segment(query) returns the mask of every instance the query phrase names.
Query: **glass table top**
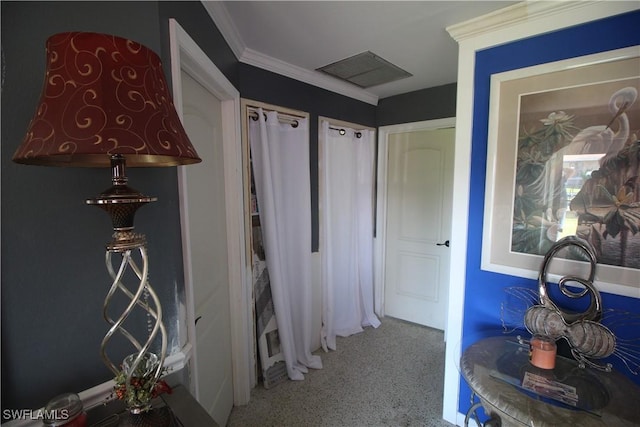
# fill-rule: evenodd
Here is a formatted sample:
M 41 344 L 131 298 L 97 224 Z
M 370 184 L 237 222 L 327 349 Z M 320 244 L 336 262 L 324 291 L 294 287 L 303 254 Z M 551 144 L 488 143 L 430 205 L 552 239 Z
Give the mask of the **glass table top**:
M 497 413 L 503 421 L 503 425 L 544 426 L 572 425 L 581 426 L 640 426 L 640 387 L 618 372 L 603 372 L 588 368 L 580 368 L 574 360 L 558 356 L 555 368 L 550 370 L 537 368 L 529 362 L 529 348 L 527 344 L 521 344 L 513 337 L 500 336 L 480 340 L 465 350 L 460 361 L 460 371 L 472 390 L 479 396 L 487 412 Z

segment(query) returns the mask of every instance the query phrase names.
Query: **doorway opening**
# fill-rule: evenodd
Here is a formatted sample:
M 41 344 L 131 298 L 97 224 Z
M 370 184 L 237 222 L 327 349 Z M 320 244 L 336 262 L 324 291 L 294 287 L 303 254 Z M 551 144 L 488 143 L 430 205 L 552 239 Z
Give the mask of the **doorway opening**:
M 198 357 L 200 352 L 214 353 L 218 347 L 202 342 L 199 350 L 196 322 L 195 288 L 206 284 L 198 284 L 195 271 L 206 268 L 206 261 L 194 259 L 194 252 L 214 254 L 221 244 L 226 253 L 227 283 L 225 289 L 218 289 L 218 295 L 214 299 L 228 310 L 227 322 L 217 322 L 209 316 L 204 323 L 229 337 L 224 352 L 229 352 L 232 374 L 227 380 L 213 377 L 209 378 L 207 386 L 229 389 L 223 382 L 232 381 L 231 394 L 226 393 L 226 401 L 237 405 L 248 404 L 250 392 L 250 346 L 252 334 L 247 324 L 251 314 L 248 303 L 250 296 L 246 268 L 244 231 L 242 222 L 243 204 L 242 158 L 240 136 L 240 102 L 239 93 L 175 19 L 170 19 L 171 69 L 174 103 L 184 123 L 184 106 L 194 104 L 193 91 L 183 93 L 183 77 L 191 79 L 195 88 L 202 87 L 209 95 L 209 100 L 219 103 L 218 130 L 214 120 L 203 115 L 204 119 L 200 120 L 197 107 L 192 111 L 194 119 L 189 127 L 196 133 L 200 131 L 218 133 L 216 150 L 221 154 L 222 168 L 212 179 L 223 182 L 219 195 L 224 201 L 220 213 L 227 234 L 221 243 L 204 242 L 198 247 L 191 237 L 195 231 L 190 221 L 206 219 L 207 203 L 201 204 L 195 184 L 198 179 L 190 179 L 185 168 L 178 168 L 181 227 L 183 242 L 183 261 L 185 273 L 185 306 L 180 321 L 180 342 L 185 358 L 185 364 L 189 365 L 191 393 L 201 399 L 198 372 Z M 193 143 L 198 151 L 207 152 L 212 150 L 210 139 L 195 137 Z M 213 162 L 202 162 L 204 176 L 214 174 Z M 215 420 L 224 424 L 227 418 L 221 415 Z M 210 360 L 211 354 L 203 354 L 200 360 Z M 198 328 L 205 317 L 198 320 Z M 210 408 L 208 401 L 203 406 Z
M 377 234 L 375 241 L 376 267 L 376 312 L 442 330 L 446 330 L 449 260 L 453 171 L 453 154 L 455 135 L 455 118 L 443 119 L 379 127 L 378 167 Z

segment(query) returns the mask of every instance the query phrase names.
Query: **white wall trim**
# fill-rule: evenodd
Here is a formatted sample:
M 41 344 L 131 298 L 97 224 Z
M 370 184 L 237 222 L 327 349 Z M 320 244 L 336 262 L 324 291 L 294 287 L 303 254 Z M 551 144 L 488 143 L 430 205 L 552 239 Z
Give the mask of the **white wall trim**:
M 297 80 L 303 82 L 373 105 L 377 105 L 378 101 L 378 96 L 356 86 L 326 75 L 318 71 L 311 71 L 291 64 L 247 48 L 243 53 L 239 59 L 241 62 Z
M 244 214 L 244 188 L 242 170 L 240 98 L 237 90 L 220 71 L 175 20 L 171 18 L 170 27 L 172 74 L 175 103 L 181 118 L 182 93 L 180 84 L 176 84 L 182 68 L 221 100 L 225 189 L 227 243 L 231 323 L 231 345 L 232 349 L 234 404 L 241 405 L 248 403 L 250 395 L 250 374 L 252 367 L 252 337 L 250 298 L 250 278 L 247 273 L 244 224 L 241 222 Z M 179 186 L 185 272 L 185 287 L 187 295 L 187 318 L 188 342 L 195 346 L 195 324 L 189 247 L 186 218 L 187 194 L 184 167 L 178 167 Z
M 328 122 L 330 126 L 345 127 L 350 128 L 356 130 L 368 130 L 372 131 L 376 134 L 376 128 L 363 125 L 347 121 L 335 119 L 325 116 L 318 116 L 318 125 L 320 130 L 323 121 Z
M 185 318 L 179 318 L 178 329 L 182 335 L 186 330 L 186 337 L 182 336 L 179 337 L 180 342 L 188 342 L 192 349 L 190 359 L 194 368 L 197 364 L 196 340 L 195 329 L 192 325 L 195 325 L 195 319 L 194 310 L 188 307 L 194 307 L 193 292 L 189 289 L 192 289 L 193 277 L 192 267 L 190 262 L 191 256 L 191 247 L 189 234 L 184 232 L 189 228 L 188 221 L 189 216 L 187 203 L 183 201 L 188 198 L 188 191 L 184 183 L 186 179 L 184 167 L 177 169 L 180 192 L 180 209 L 183 265 L 184 273 L 186 307 L 185 308 Z M 180 44 L 177 26 L 172 21 L 169 26 L 170 34 L 171 75 L 172 79 L 174 106 L 181 120 L 183 118 L 182 91 L 182 84 L 176 84 L 176 76 L 179 76 L 181 71 L 180 56 Z M 190 382 L 189 387 L 191 393 L 197 398 L 198 382 L 198 377 L 189 377 Z
M 447 31 L 459 44 L 457 96 L 454 190 L 453 210 L 456 216 L 451 238 L 457 243 L 451 247 L 451 257 L 457 261 L 451 264 L 448 328 L 446 335 L 445 373 L 443 419 L 461 426 L 458 409 L 461 377 L 456 367 L 459 363 L 462 332 L 466 270 L 459 265 L 466 265 L 468 225 L 469 191 L 474 90 L 473 81 L 476 51 L 543 33 L 557 30 L 638 9 L 638 2 L 585 1 L 581 2 L 524 2 L 514 6 L 458 24 L 447 27 Z
M 471 152 L 471 126 L 473 106 L 473 73 L 468 71 L 467 67 L 474 67 L 475 52 L 461 44 L 459 52 L 459 60 L 456 117 L 457 121 L 455 141 L 453 194 L 458 196 L 453 198 L 452 209 L 455 215 L 451 222 L 457 225 L 452 228 L 451 241 L 456 243 L 451 246 L 451 259 L 457 261 L 450 264 L 450 278 L 449 301 L 446 340 L 443 412 L 443 418 L 452 423 L 457 423 L 460 386 L 460 376 L 456 367 L 460 358 L 460 343 L 462 339 L 462 328 L 465 293 L 465 282 L 466 268 L 459 268 L 466 265 L 468 224 L 469 188 Z M 463 56 L 465 61 L 461 63 Z
M 459 42 L 484 34 L 512 27 L 517 26 L 530 20 L 545 20 L 553 17 L 562 11 L 570 11 L 587 6 L 595 2 L 591 1 L 538 2 L 525 1 L 499 10 L 458 24 L 451 25 L 446 29 L 452 37 Z
M 479 49 L 497 45 L 506 42 L 533 36 L 586 22 L 635 10 L 639 8 L 637 1 L 525 1 L 461 23 L 448 26 L 445 30 L 459 43 L 469 43 Z
M 374 241 L 374 310 L 378 316 L 384 317 L 385 268 L 386 260 L 387 192 L 388 154 L 389 136 L 398 133 L 432 130 L 455 127 L 456 121 L 455 117 L 408 123 L 378 127 L 378 158 L 377 181 L 376 226 L 376 237 Z
M 221 33 L 231 49 L 237 58 L 240 58 L 246 48 L 246 46 L 241 36 L 222 1 L 213 1 L 201 0 L 201 2 L 218 29 Z
M 311 71 L 261 53 L 247 47 L 226 8 L 222 2 L 201 0 L 208 13 L 240 62 L 282 75 L 318 87 L 373 105 L 377 105 L 379 96 L 353 85 L 314 70 Z

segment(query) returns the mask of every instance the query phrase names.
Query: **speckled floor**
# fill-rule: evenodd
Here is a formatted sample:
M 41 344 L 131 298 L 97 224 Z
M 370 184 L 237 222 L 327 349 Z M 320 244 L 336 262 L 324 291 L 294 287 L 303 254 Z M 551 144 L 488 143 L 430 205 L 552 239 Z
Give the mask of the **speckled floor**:
M 287 427 L 325 426 L 330 427 L 421 426 L 448 427 L 453 425 L 442 419 L 442 400 L 444 376 L 444 350 L 443 332 L 387 317 L 378 329 L 368 328 L 362 333 L 345 338 L 338 337 L 337 351 L 325 353 L 321 350 L 316 353 L 321 355 L 324 368 L 320 370 L 311 370 L 304 381 L 287 381 L 267 390 L 260 385 L 252 391 L 250 403 L 246 406 L 233 408 L 227 427 Z

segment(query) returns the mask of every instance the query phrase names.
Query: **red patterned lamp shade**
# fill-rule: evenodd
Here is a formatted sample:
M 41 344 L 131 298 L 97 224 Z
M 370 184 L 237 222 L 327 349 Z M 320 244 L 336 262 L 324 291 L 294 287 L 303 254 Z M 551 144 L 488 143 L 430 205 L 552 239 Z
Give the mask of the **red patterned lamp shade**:
M 95 33 L 71 32 L 52 35 L 46 43 L 47 65 L 44 86 L 36 112 L 29 125 L 25 138 L 12 158 L 16 163 L 57 166 L 110 167 L 112 155 L 120 154 L 126 158 L 127 165 L 132 167 L 186 165 L 201 161 L 185 132 L 173 105 L 158 55 L 139 43 L 115 36 Z

